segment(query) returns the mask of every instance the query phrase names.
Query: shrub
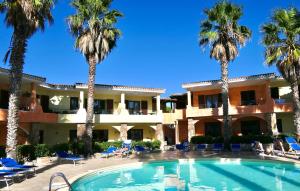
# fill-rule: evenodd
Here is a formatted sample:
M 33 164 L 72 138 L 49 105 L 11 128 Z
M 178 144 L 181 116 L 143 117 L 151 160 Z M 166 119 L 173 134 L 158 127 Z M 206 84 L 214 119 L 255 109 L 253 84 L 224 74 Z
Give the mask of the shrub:
M 58 143 L 60 144 L 53 145 L 51 149 L 52 154 L 53 153 L 57 152 L 64 151 L 68 152 L 69 150 L 69 144 L 67 143 Z
M 17 156 L 17 160 L 20 162 L 31 161 L 35 159 L 36 159 L 35 154 L 35 147 L 32 145 L 18 145 L 16 149 Z
M 246 136 L 232 136 L 230 140 L 230 143 L 237 143 L 244 144 L 248 144 L 252 143 L 255 139 L 254 136 L 248 135 Z
M 158 140 L 154 140 L 152 143 L 152 149 L 156 150 L 154 149 L 160 149 L 161 143 L 162 142 Z
M 50 155 L 50 150 L 48 146 L 49 145 L 43 144 L 39 144 L 35 146 L 35 157 L 45 157 Z
M 262 143 L 262 144 L 266 144 L 273 143 L 274 140 L 272 136 L 268 135 L 259 135 L 261 136 L 257 136 L 256 140 Z
M 224 138 L 222 137 L 213 137 L 212 142 L 213 143 L 224 143 Z
M 82 141 L 78 141 L 80 142 L 74 142 L 69 144 L 69 148 L 72 152 L 73 154 L 77 154 L 79 155 L 84 154 L 84 142 Z
M 114 142 L 95 142 L 93 145 L 94 152 L 102 152 L 106 150 L 111 146 L 113 146 L 119 148 L 122 146 L 122 141 L 116 141 Z
M 195 136 L 191 138 L 191 143 L 194 144 L 211 144 L 213 142 L 213 138 L 210 136 Z
M 5 146 L 0 146 L 0 158 L 2 158 L 6 157 Z

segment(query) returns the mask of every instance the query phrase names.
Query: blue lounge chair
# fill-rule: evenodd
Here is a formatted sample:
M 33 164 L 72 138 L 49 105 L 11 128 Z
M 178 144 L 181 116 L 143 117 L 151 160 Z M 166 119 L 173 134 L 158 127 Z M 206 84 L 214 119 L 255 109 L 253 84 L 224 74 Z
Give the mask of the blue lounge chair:
M 147 151 L 146 150 L 143 146 L 136 145 L 138 146 L 135 146 L 134 150 L 139 154 L 141 153 L 142 154 Z
M 203 152 L 204 151 L 206 150 L 206 144 L 197 144 L 196 150 L 199 151 Z
M 13 179 L 16 175 L 17 177 L 17 172 L 16 172 L 12 170 L 2 170 L 1 168 L 0 173 L 0 182 L 5 182 L 7 189 L 9 189 L 9 182 L 12 181 L 13 181 Z
M 213 149 L 211 150 L 218 152 L 222 151 L 223 149 L 223 144 L 219 143 L 215 143 L 214 145 L 213 143 Z
M 231 151 L 234 152 L 240 152 L 241 150 L 241 144 L 231 144 Z
M 131 149 L 132 146 L 131 145 L 132 141 L 131 143 L 131 140 L 127 140 L 123 142 L 122 146 L 123 150 L 126 150 L 122 152 L 124 153 L 123 154 L 127 157 L 129 156 Z
M 75 166 L 77 161 L 80 161 L 84 159 L 75 155 L 70 154 L 64 151 L 58 151 L 60 152 L 56 152 L 56 153 L 60 160 L 63 160 L 61 159 L 69 161 L 73 161 L 74 166 Z
M 9 158 L 1 158 L 0 160 L 0 164 L 4 167 L 14 171 L 19 171 L 19 173 L 21 173 L 26 174 L 32 170 L 35 176 L 35 167 L 37 166 L 31 165 L 22 165 L 18 163 L 15 159 Z
M 109 156 L 113 156 L 115 152 L 116 150 L 117 152 L 117 148 L 112 146 L 110 147 L 105 151 L 99 154 L 101 154 L 101 157 L 105 157 L 108 158 Z
M 180 144 L 176 144 L 176 149 L 177 149 L 184 152 L 188 152 L 189 150 L 189 143 L 186 141 Z
M 300 152 L 300 146 L 295 139 L 296 138 L 290 137 L 285 137 L 286 142 L 288 143 L 290 147 L 295 153 L 295 154 L 299 154 Z

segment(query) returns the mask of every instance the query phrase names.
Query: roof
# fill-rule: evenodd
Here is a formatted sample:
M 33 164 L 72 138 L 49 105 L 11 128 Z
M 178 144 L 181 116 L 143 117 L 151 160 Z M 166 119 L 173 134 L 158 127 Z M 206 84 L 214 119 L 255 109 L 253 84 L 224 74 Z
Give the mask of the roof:
M 227 81 L 230 83 L 237 82 L 241 82 L 251 80 L 259 80 L 276 79 L 281 77 L 279 76 L 278 76 L 274 73 L 266 73 L 264 74 L 260 74 L 247 76 L 243 76 L 235 78 L 232 78 Z M 207 86 L 219 84 L 221 83 L 221 80 L 211 80 L 207 81 L 203 81 L 187 83 L 182 84 L 182 87 L 185 88 L 190 88 L 200 86 Z
M 105 89 L 110 90 L 119 91 L 123 91 L 140 92 L 158 93 L 160 94 L 165 93 L 165 89 L 155 88 L 148 88 L 136 86 L 117 85 L 115 85 L 99 84 L 95 84 L 95 88 Z M 87 88 L 87 84 L 81 83 L 76 83 L 76 88 Z
M 29 74 L 23 73 L 23 78 L 30 80 L 41 82 L 42 82 L 42 83 L 46 81 L 46 78 L 42 77 Z M 0 73 L 2 73 L 6 75 L 9 75 L 10 74 L 10 70 L 5 68 L 0 67 Z

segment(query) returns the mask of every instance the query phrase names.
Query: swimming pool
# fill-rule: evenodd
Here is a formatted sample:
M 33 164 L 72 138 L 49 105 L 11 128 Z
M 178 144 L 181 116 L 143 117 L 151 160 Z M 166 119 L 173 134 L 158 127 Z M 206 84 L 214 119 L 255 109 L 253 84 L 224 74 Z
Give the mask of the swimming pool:
M 237 191 L 242 190 L 280 190 L 287 190 L 289 191 L 300 190 L 300 167 L 290 163 L 284 163 L 268 161 L 231 159 L 205 160 L 196 160 L 191 159 L 187 160 L 165 161 L 152 162 L 111 171 L 98 172 L 87 175 L 75 181 L 72 185 L 72 190 L 79 191 L 98 191 L 102 190 L 109 191 L 117 190 L 124 191 L 136 191 L 140 190 L 145 191 L 184 191 L 182 190 L 190 191 L 203 190 L 207 191 L 216 190 L 233 190 Z

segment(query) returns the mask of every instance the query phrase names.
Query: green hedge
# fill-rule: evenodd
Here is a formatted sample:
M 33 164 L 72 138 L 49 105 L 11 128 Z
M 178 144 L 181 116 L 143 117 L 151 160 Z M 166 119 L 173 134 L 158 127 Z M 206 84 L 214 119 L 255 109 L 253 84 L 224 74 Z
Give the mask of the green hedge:
M 191 138 L 191 143 L 194 144 L 207 144 L 220 143 L 224 143 L 224 139 L 223 137 L 219 137 L 203 136 L 195 136 Z
M 49 145 L 43 144 L 39 144 L 35 146 L 35 157 L 45 157 L 50 155 L 50 150 L 48 146 Z
M 68 152 L 70 147 L 69 148 L 69 143 L 58 143 L 60 144 L 53 145 L 51 148 L 51 153 L 59 152 L 60 151 L 64 151 Z
M 32 160 L 36 159 L 35 154 L 35 149 L 34 145 L 18 145 L 16 149 L 17 159 L 20 162 L 32 161 Z
M 230 143 L 234 143 L 249 144 L 253 143 L 254 141 L 258 141 L 262 143 L 263 144 L 273 143 L 274 138 L 272 136 L 268 135 L 248 135 L 246 136 L 232 136 L 230 140 Z
M 117 141 L 113 142 L 96 142 L 93 144 L 93 148 L 94 152 L 102 152 L 106 150 L 111 146 L 113 146 L 119 148 L 122 146 L 122 141 Z
M 0 146 L 0 158 L 2 158 L 6 157 L 5 146 Z
M 138 146 L 142 146 L 151 150 L 161 149 L 160 148 L 161 142 L 159 140 L 155 140 L 153 141 L 133 141 L 132 143 L 132 147 Z

